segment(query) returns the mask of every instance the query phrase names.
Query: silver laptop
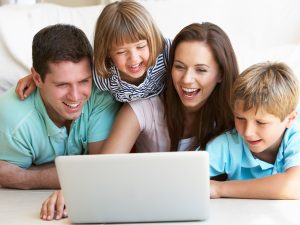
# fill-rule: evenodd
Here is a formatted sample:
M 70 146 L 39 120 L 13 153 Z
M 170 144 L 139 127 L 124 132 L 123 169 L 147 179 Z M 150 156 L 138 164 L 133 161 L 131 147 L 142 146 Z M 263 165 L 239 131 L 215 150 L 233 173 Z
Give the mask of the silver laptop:
M 196 152 L 180 152 L 146 153 L 117 154 L 103 155 L 58 156 L 55 161 L 61 186 L 70 220 L 74 223 L 115 223 L 138 222 L 181 221 L 187 221 L 204 220 L 208 218 L 210 209 L 209 202 L 210 197 L 209 186 L 209 166 L 208 153 L 203 151 Z

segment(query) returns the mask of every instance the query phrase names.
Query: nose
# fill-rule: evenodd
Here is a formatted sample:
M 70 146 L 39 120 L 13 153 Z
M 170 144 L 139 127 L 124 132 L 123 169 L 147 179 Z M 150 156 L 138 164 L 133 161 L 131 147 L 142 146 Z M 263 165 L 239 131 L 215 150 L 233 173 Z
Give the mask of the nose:
M 138 51 L 134 50 L 131 50 L 130 53 L 130 60 L 132 61 L 136 61 L 139 57 L 139 55 Z
M 75 102 L 79 100 L 80 96 L 80 91 L 78 86 L 74 85 L 75 86 L 71 86 L 69 91 L 68 96 L 69 100 L 73 101 Z
M 244 136 L 246 137 L 250 137 L 254 135 L 255 133 L 255 125 L 249 122 L 247 122 L 244 127 Z
M 194 74 L 192 70 L 193 69 L 187 69 L 182 79 L 182 82 L 187 84 L 188 83 L 192 83 L 194 80 Z

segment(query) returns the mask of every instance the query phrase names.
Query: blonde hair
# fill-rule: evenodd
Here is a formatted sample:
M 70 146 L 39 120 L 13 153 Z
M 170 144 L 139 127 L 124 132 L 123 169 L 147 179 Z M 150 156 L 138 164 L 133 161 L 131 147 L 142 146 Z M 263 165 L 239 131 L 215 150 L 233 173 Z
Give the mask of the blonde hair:
M 104 8 L 97 21 L 96 26 L 94 42 L 94 56 L 95 66 L 97 74 L 103 77 L 109 77 L 110 74 L 109 69 L 110 62 L 109 55 L 109 51 L 113 42 L 117 44 L 122 44 L 125 42 L 136 42 L 140 40 L 147 40 L 149 48 L 150 54 L 147 66 L 153 65 L 155 62 L 158 55 L 163 49 L 165 42 L 163 37 L 148 11 L 139 3 L 134 1 L 125 0 L 121 1 L 117 1 L 109 4 Z
M 299 84 L 292 70 L 284 63 L 274 63 L 267 62 L 256 64 L 246 69 L 237 79 L 234 83 L 231 102 L 232 109 L 238 100 L 242 100 L 244 104 L 244 112 L 252 108 L 263 110 L 283 120 L 294 110 L 295 110 L 298 103 L 299 93 Z

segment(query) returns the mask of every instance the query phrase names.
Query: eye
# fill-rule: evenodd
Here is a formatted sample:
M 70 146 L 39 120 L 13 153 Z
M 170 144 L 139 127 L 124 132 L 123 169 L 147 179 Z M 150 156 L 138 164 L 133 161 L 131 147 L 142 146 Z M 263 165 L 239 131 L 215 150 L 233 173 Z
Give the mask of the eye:
M 175 68 L 177 70 L 183 70 L 186 68 L 182 65 L 178 64 L 173 64 L 173 68 Z
M 125 54 L 125 51 L 117 51 L 116 54 L 119 55 Z
M 90 79 L 84 79 L 86 80 L 82 80 L 80 83 L 84 84 L 88 84 L 90 81 Z
M 147 45 L 146 44 L 144 45 L 137 46 L 138 49 L 142 49 L 146 47 Z
M 245 121 L 245 118 L 237 116 L 235 116 L 235 118 L 236 120 Z
M 62 88 L 67 87 L 67 84 L 65 83 L 59 83 L 61 84 L 57 84 L 56 87 Z
M 206 73 L 208 71 L 206 69 L 198 68 L 196 70 L 197 73 Z
M 255 122 L 259 125 L 263 125 L 268 124 L 266 122 L 258 121 Z

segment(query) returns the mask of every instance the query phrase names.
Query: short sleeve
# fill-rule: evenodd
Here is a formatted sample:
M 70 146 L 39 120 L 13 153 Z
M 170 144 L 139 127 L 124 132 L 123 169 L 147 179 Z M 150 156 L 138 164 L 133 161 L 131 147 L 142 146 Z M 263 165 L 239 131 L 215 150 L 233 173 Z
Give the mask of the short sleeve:
M 287 130 L 285 135 L 283 139 L 281 147 L 283 148 L 283 153 L 284 161 L 283 170 L 285 171 L 290 168 L 294 166 L 300 166 L 300 134 L 299 125 L 297 122 L 292 128 L 288 129 Z
M 116 102 L 111 95 L 107 92 L 100 91 L 94 88 L 93 93 L 89 102 L 89 114 L 88 141 L 89 143 L 94 142 L 105 140 L 108 136 L 120 106 L 120 103 Z
M 206 150 L 209 154 L 210 170 L 210 175 L 211 177 L 220 175 L 221 174 L 227 173 L 226 168 L 228 164 L 229 159 L 229 153 L 228 140 L 226 134 L 222 134 L 211 141 L 206 145 Z
M 0 160 L 6 161 L 12 164 L 14 164 L 22 168 L 26 169 L 30 167 L 32 165 L 33 159 L 32 151 L 27 146 L 26 141 L 18 140 L 17 138 L 7 134 L 0 131 L 0 141 L 1 145 L 0 156 Z

